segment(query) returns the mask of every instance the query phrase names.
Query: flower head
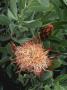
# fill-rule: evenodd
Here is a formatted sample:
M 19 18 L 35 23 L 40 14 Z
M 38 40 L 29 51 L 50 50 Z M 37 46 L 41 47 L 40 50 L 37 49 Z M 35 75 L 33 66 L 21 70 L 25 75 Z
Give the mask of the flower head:
M 42 46 L 42 45 L 38 43 L 34 43 L 33 41 L 29 41 L 24 44 L 20 46 L 17 46 L 15 50 L 16 59 L 16 63 L 19 67 L 21 71 L 25 71 L 26 70 L 30 72 L 33 72 L 34 74 L 39 76 L 42 72 L 48 68 L 49 65 L 50 67 L 51 61 L 48 57 L 47 53 L 49 52 L 47 51 L 45 51 Z

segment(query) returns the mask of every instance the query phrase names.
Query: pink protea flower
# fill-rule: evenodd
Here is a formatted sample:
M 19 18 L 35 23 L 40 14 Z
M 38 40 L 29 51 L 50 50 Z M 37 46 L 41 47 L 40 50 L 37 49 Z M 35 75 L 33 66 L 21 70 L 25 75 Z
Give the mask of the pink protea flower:
M 48 51 L 45 51 L 42 46 L 42 45 L 38 43 L 34 43 L 33 41 L 29 41 L 24 44 L 20 46 L 17 46 L 17 48 L 14 44 L 13 46 L 15 51 L 16 59 L 16 61 L 15 61 L 18 66 L 19 66 L 20 70 L 20 71 L 24 71 L 33 72 L 35 75 L 40 76 L 43 72 L 44 71 L 48 68 L 48 66 L 52 65 L 51 64 L 51 60 L 49 59 L 47 53 L 48 55 Z

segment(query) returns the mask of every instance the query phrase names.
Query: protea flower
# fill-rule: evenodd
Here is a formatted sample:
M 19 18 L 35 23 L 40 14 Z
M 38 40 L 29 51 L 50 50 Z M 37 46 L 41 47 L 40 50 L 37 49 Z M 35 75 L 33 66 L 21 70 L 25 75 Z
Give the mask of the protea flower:
M 18 66 L 20 69 L 20 71 L 24 71 L 33 72 L 35 75 L 40 76 L 41 75 L 43 71 L 45 71 L 48 67 L 49 66 L 51 65 L 51 61 L 49 57 L 48 59 L 48 51 L 45 51 L 45 49 L 43 49 L 42 45 L 40 43 L 36 43 L 32 41 L 29 41 L 24 44 L 20 46 L 16 46 L 18 47 L 14 46 L 15 55 L 16 57 L 16 61 L 15 61 Z

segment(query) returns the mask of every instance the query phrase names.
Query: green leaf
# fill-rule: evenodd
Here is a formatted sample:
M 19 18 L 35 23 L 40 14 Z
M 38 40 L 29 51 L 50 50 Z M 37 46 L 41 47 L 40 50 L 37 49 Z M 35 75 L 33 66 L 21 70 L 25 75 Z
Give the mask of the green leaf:
M 49 7 L 51 8 L 51 4 L 49 0 L 32 0 L 32 2 L 29 6 L 29 10 L 38 12 L 41 11 L 41 12 L 46 11 L 50 8 Z
M 3 66 L 1 65 L 5 65 L 5 63 L 10 61 L 6 55 L 3 55 L 3 57 L 0 61 L 0 65 Z
M 66 6 L 67 4 L 67 0 L 63 0 L 63 1 L 65 4 Z
M 0 16 L 0 24 L 4 25 L 8 25 L 10 22 L 8 18 L 8 17 L 3 14 L 1 15 Z
M 65 88 L 58 83 L 60 82 L 56 82 L 54 89 L 55 90 L 65 90 Z
M 53 74 L 52 71 L 45 71 L 41 78 L 41 80 L 45 81 L 46 80 L 50 78 L 52 78 Z
M 44 90 L 51 90 L 49 86 L 47 85 L 46 85 Z
M 12 10 L 8 9 L 8 13 L 7 13 L 10 20 L 14 19 L 15 20 L 19 19 L 18 18 L 14 16 L 14 14 L 10 11 Z
M 0 84 L 0 90 L 4 90 L 3 85 Z
M 25 4 L 25 0 L 20 0 L 18 1 L 19 3 L 19 7 L 20 13 L 22 9 L 24 9 Z
M 55 69 L 61 66 L 62 62 L 60 59 L 56 59 L 52 62 L 52 66 L 49 68 Z
M 4 41 L 3 42 L 5 41 L 9 41 L 11 37 L 10 38 L 9 33 L 8 33 L 4 35 L 2 35 L 4 34 L 0 35 L 0 41 Z
M 22 44 L 30 40 L 32 38 L 26 38 L 18 40 L 18 43 Z
M 24 21 L 24 23 L 28 26 L 26 27 L 33 28 L 38 28 L 42 26 L 42 22 L 39 20 L 32 20 L 28 21 Z
M 67 80 L 67 74 L 63 74 L 59 76 L 55 79 L 56 83 L 57 81 L 62 82 L 65 80 Z
M 53 36 L 48 39 L 52 42 L 54 42 L 61 46 L 67 47 L 67 41 L 65 40 L 60 39 L 56 37 Z
M 41 5 L 45 7 L 49 7 L 50 3 L 50 0 L 37 0 L 40 4 Z
M 45 47 L 46 49 L 47 47 L 47 49 L 51 47 L 51 45 L 50 41 L 46 40 L 43 42 L 43 43 Z
M 22 84 L 24 84 L 23 79 L 23 77 L 20 73 L 18 79 Z
M 25 74 L 22 76 L 20 73 L 18 79 L 22 84 L 23 86 L 27 86 L 25 85 L 27 84 L 29 80 L 29 76 Z
M 59 26 L 56 27 L 60 29 L 55 29 L 53 32 L 52 36 L 53 36 L 59 39 L 63 39 L 64 35 L 63 34 L 63 29 L 62 31 L 61 27 L 57 27 Z
M 17 0 L 9 0 L 10 2 L 9 1 L 10 7 L 10 9 L 14 16 L 15 17 L 17 18 Z
M 31 3 L 31 0 L 21 0 L 17 1 L 19 2 L 19 9 L 21 13 L 22 9 L 24 9 L 29 5 L 27 4 Z
M 13 37 L 11 37 L 13 41 L 14 41 L 22 45 L 24 43 L 32 39 L 30 38 L 25 38 L 17 39 Z
M 13 22 L 12 21 L 9 25 L 10 32 L 11 36 L 14 34 L 15 26 Z
M 8 65 L 6 68 L 6 72 L 10 79 L 12 76 L 12 70 L 10 69 L 12 69 L 11 65 Z

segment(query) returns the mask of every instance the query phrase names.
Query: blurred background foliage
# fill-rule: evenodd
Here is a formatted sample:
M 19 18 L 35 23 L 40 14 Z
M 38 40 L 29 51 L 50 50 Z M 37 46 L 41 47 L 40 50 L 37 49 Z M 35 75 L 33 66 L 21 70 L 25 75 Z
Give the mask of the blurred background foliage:
M 67 90 L 67 0 L 0 0 L 0 90 L 37 90 Z M 47 49 L 49 48 L 53 50 L 51 52 L 50 50 L 49 56 L 53 56 L 51 57 L 58 56 L 53 61 L 53 65 L 50 67 L 51 71 L 47 71 L 43 73 L 45 74 L 39 78 L 34 75 L 31 73 L 24 73 L 26 72 L 17 73 L 17 67 L 16 65 L 11 63 L 11 62 L 14 58 L 14 56 L 12 52 L 11 43 L 12 42 L 13 42 L 17 45 L 20 45 L 29 40 L 33 37 L 37 36 L 41 30 L 42 27 L 46 27 L 48 24 L 52 24 L 54 27 L 54 29 L 49 37 L 42 41 L 45 48 Z

